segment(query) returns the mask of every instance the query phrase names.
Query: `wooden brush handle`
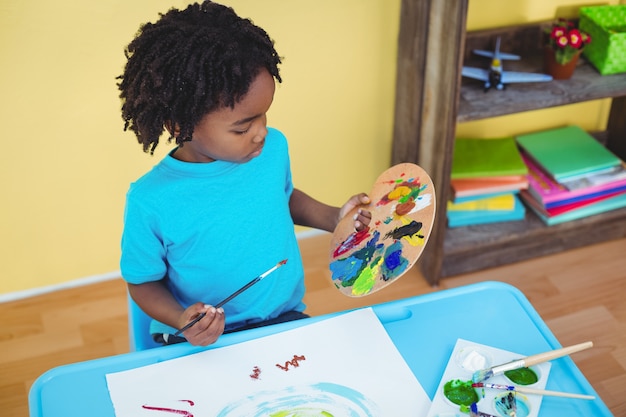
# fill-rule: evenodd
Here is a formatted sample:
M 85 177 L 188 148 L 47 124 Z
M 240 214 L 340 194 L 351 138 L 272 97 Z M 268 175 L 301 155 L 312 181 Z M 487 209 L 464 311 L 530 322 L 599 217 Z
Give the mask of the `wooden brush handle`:
M 521 393 L 541 395 L 548 396 L 554 396 L 579 399 L 594 400 L 596 396 L 589 395 L 572 393 L 553 391 L 516 386 L 515 390 Z
M 542 363 L 571 354 L 577 352 L 593 347 L 593 342 L 589 341 L 586 342 L 559 349 L 534 355 L 529 356 L 523 359 L 526 367 Z

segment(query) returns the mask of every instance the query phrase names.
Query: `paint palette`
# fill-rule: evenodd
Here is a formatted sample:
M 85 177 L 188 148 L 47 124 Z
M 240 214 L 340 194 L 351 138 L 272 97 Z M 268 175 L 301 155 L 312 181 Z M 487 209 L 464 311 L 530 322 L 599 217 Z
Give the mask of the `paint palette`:
M 421 255 L 431 233 L 435 212 L 435 193 L 432 181 L 423 169 L 416 164 L 403 163 L 391 167 L 378 177 L 369 195 L 371 202 L 365 209 L 370 211 L 372 216 L 369 227 L 361 231 L 355 231 L 353 217 L 357 209 L 342 219 L 335 230 L 331 241 L 330 262 L 331 278 L 336 287 L 346 295 L 354 297 L 365 296 L 381 289 L 394 282 L 412 267 Z
M 526 356 L 461 339 L 458 339 L 434 397 L 427 417 L 468 416 L 469 405 L 464 406 L 459 404 L 471 396 L 475 396 L 478 412 L 497 417 L 507 417 L 507 407 L 511 399 L 510 395 L 514 395 L 517 408 L 517 417 L 538 417 L 543 396 L 518 393 L 514 394 L 510 391 L 488 388 L 471 388 L 472 376 L 474 372 L 521 358 Z M 545 389 L 551 367 L 551 363 L 547 362 L 529 368 L 538 376 L 537 382 L 526 386 L 530 388 Z M 510 380 L 504 375 L 494 375 L 483 383 L 510 385 L 520 385 Z

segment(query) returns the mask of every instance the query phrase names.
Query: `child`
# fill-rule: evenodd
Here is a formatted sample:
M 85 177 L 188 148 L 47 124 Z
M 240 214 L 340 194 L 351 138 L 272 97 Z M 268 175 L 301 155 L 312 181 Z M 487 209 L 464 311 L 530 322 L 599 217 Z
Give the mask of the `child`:
M 172 9 L 154 23 L 144 24 L 126 50 L 127 62 L 119 83 L 125 129 L 132 130 L 145 151 L 153 153 L 165 129 L 177 146 L 149 172 L 132 184 L 127 195 L 122 242 L 121 271 L 133 299 L 153 320 L 150 330 L 155 340 L 167 344 L 186 340 L 195 345 L 211 345 L 223 333 L 303 318 L 304 273 L 293 224 L 333 231 L 339 220 L 355 207 L 370 202 L 366 194 L 355 195 L 341 208 L 325 205 L 293 187 L 286 139 L 279 131 L 266 126 L 266 114 L 273 100 L 276 80 L 281 83 L 278 66 L 281 61 L 269 36 L 249 20 L 238 17 L 231 8 L 207 1 L 180 10 Z M 288 263 L 217 310 L 211 307 L 284 258 Z M 361 209 L 355 218 L 355 228 L 360 231 L 369 224 L 371 213 Z M 174 333 L 202 313 L 206 315 L 177 338 Z

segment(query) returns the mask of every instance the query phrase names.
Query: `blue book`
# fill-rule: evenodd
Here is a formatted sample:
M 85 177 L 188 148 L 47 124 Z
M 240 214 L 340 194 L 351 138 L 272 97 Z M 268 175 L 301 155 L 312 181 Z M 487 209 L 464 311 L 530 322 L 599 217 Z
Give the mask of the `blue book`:
M 525 207 L 517 195 L 514 196 L 515 204 L 513 210 L 504 210 L 500 211 L 490 210 L 460 211 L 448 211 L 447 215 L 448 219 L 448 227 L 452 228 L 457 227 L 495 223 L 502 222 L 523 220 L 525 217 Z

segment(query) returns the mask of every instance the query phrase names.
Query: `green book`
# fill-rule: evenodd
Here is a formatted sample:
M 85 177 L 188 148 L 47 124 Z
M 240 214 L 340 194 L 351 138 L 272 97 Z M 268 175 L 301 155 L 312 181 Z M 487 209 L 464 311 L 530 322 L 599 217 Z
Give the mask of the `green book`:
M 620 164 L 621 160 L 580 127 L 576 126 L 569 126 L 555 129 L 517 136 L 517 141 L 521 148 L 551 176 L 558 181 L 577 178 L 611 168 Z
M 457 138 L 455 141 L 453 155 L 451 174 L 451 179 L 460 179 L 486 177 L 496 177 L 522 175 L 526 175 L 528 171 L 526 166 L 522 159 L 514 138 L 512 137 L 503 137 L 501 138 L 488 138 L 484 139 L 466 138 Z

